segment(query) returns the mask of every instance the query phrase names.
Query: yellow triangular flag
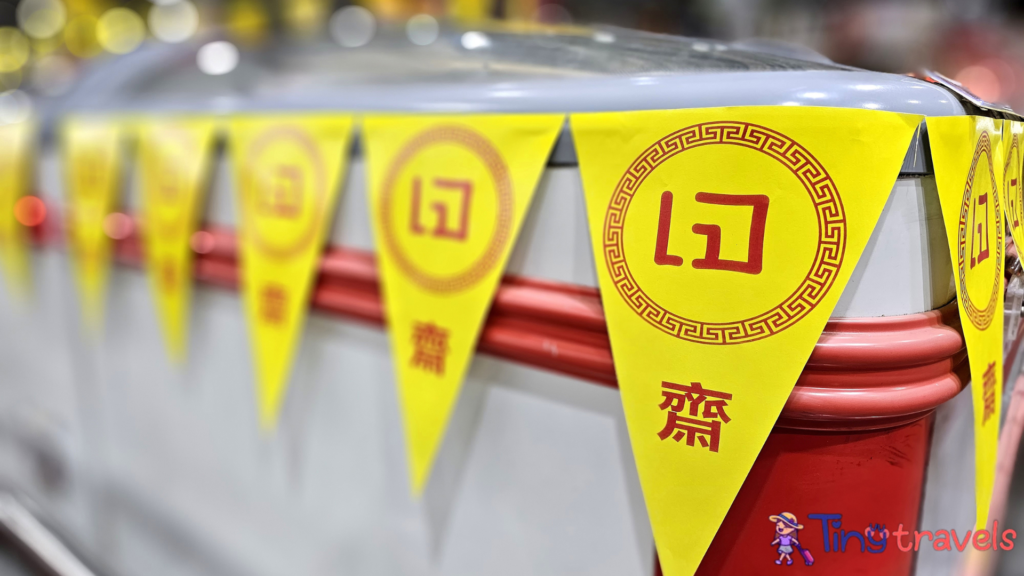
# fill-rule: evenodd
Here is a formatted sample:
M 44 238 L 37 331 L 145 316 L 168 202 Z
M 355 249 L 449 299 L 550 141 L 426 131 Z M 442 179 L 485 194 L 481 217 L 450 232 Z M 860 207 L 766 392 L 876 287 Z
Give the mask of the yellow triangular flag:
M 215 119 L 195 118 L 140 120 L 137 125 L 138 143 L 138 165 L 141 173 L 142 195 L 142 218 L 141 227 L 146 267 L 169 355 L 174 362 L 184 362 L 187 349 L 187 333 L 193 271 L 193 254 L 191 238 L 197 227 L 204 198 L 216 127 Z
M 1007 222 L 1019 255 L 1024 239 L 1024 170 L 1022 166 L 1024 142 L 1024 123 L 1016 121 L 1003 120 L 1003 148 L 1004 152 L 1003 173 L 1003 207 Z
M 112 246 L 106 227 L 108 215 L 116 209 L 121 181 L 121 145 L 122 125 L 116 120 L 78 118 L 68 120 L 63 127 L 63 156 L 67 205 L 67 240 L 79 293 L 84 324 L 94 332 L 101 329 Z
M 30 189 L 32 178 L 31 174 L 35 131 L 35 122 L 24 121 L 0 127 L 0 262 L 9 292 L 18 299 L 26 298 L 31 290 L 31 272 L 27 229 L 18 219 L 16 213 L 16 205 Z
M 961 322 L 970 363 L 974 412 L 975 456 L 976 529 L 983 529 L 987 524 L 994 482 L 1001 410 L 1003 372 L 1004 246 L 1004 216 L 999 188 L 1003 180 L 1002 121 L 989 118 L 962 116 L 929 118 L 927 123 L 933 168 L 951 256 Z
M 572 115 L 572 126 L 586 198 L 599 281 L 625 416 L 662 567 L 667 576 L 693 575 L 782 409 L 853 270 L 887 200 L 920 117 L 873 111 L 794 107 L 739 107 L 728 108 Z
M 481 329 L 514 242 L 554 142 L 565 120 L 563 115 L 484 115 L 476 116 L 391 116 L 367 118 L 365 122 L 365 138 L 370 178 L 370 204 L 379 254 L 379 266 L 405 431 L 412 492 L 422 493 L 467 371 Z
M 479 22 L 490 18 L 493 7 L 493 0 L 446 0 L 447 15 L 456 20 L 468 23 Z
M 262 428 L 269 429 L 274 426 L 284 399 L 291 368 L 308 309 L 311 290 L 348 161 L 348 151 L 353 122 L 351 116 L 327 114 L 298 114 L 292 115 L 242 116 L 231 120 L 229 145 L 233 159 L 237 205 L 239 209 L 239 254 L 241 261 L 240 279 L 256 370 L 259 416 Z

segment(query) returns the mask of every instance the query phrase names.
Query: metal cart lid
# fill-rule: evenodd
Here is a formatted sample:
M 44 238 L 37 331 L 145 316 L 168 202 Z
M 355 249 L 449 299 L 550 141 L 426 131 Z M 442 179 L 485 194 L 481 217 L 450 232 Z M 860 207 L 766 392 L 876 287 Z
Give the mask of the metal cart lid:
M 447 112 L 562 112 L 607 111 L 753 105 L 795 105 L 875 109 L 929 115 L 962 115 L 965 108 L 945 88 L 910 77 L 865 71 L 838 65 L 810 51 L 766 42 L 726 43 L 610 28 L 560 28 L 524 33 L 498 28 L 474 29 L 446 27 L 431 46 L 415 46 L 398 30 L 384 30 L 365 47 L 345 49 L 325 42 L 243 53 L 240 67 L 226 76 L 207 76 L 197 69 L 194 56 L 199 44 L 182 47 L 151 46 L 132 55 L 104 63 L 80 89 L 74 110 L 126 111 L 131 110 L 229 112 L 252 110 L 325 110 Z M 474 43 L 465 43 L 466 34 L 474 35 Z M 92 94 L 80 92 L 88 84 Z

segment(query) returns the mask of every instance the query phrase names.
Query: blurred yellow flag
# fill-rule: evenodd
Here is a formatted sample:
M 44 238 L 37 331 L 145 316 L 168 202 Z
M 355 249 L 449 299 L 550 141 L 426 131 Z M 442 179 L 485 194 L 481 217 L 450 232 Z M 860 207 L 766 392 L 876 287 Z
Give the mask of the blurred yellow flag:
M 34 123 L 29 121 L 0 126 L 0 262 L 9 292 L 17 299 L 27 298 L 31 288 L 31 273 L 27 229 L 16 217 L 16 204 L 29 190 L 32 180 L 31 172 L 36 130 Z
M 446 0 L 447 15 L 454 19 L 468 23 L 482 21 L 491 17 L 493 6 L 493 0 Z
M 200 118 L 146 119 L 138 121 L 138 166 L 141 174 L 142 194 L 142 235 L 146 267 L 169 355 L 174 362 L 184 362 L 187 350 L 187 334 L 193 271 L 193 254 L 191 238 L 197 227 L 204 198 L 216 127 L 216 120 Z
M 793 107 L 739 107 L 727 108 L 572 115 L 572 126 L 584 188 L 599 280 L 625 416 L 663 571 L 668 576 L 693 575 L 773 426 L 860 257 L 900 171 L 901 164 L 920 117 L 875 111 Z
M 512 247 L 552 147 L 565 120 L 563 115 L 389 116 L 366 118 L 364 130 L 370 177 L 370 204 L 379 253 L 379 266 L 406 437 L 413 494 L 422 493 L 471 360 L 482 325 L 493 298 Z
M 1024 145 L 1024 123 L 1015 121 L 1003 120 L 1003 150 L 1004 154 L 1003 171 L 1003 197 L 1002 202 L 1004 211 L 1011 234 L 1019 254 L 1024 238 L 1024 183 L 1022 171 L 1024 159 L 1022 152 Z
M 259 417 L 264 430 L 275 426 L 285 394 L 292 365 L 308 309 L 311 290 L 346 168 L 353 122 L 351 116 L 320 114 L 244 116 L 231 120 L 229 142 L 234 168 L 236 196 L 240 214 L 239 234 L 240 280 L 256 370 Z
M 1003 382 L 1004 236 L 1004 215 L 999 187 L 1003 180 L 1004 157 L 1003 150 L 1002 121 L 978 116 L 927 118 L 927 126 L 936 183 L 952 261 L 959 311 L 970 364 L 975 429 L 975 452 L 976 530 L 987 526 L 995 474 Z
M 63 127 L 63 159 L 65 172 L 67 239 L 74 273 L 80 297 L 84 324 L 93 332 L 98 332 L 102 324 L 112 245 L 105 225 L 108 215 L 115 210 L 120 192 L 122 164 L 121 153 L 122 126 L 117 120 L 76 118 L 67 121 Z

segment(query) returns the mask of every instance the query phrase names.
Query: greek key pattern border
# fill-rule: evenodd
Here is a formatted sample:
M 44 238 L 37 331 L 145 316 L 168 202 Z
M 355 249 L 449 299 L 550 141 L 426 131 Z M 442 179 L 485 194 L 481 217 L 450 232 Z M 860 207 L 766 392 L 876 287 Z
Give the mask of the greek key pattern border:
M 991 142 L 987 132 L 983 132 L 979 138 L 970 169 L 967 176 L 958 226 L 958 279 L 961 289 L 960 297 L 963 308 L 971 323 L 979 330 L 985 330 L 990 326 L 996 310 L 999 291 L 1003 289 L 1003 276 L 997 264 L 992 290 L 985 308 L 981 309 L 973 302 L 967 289 L 965 259 L 967 227 L 967 218 L 973 195 L 973 185 L 981 155 L 985 154 L 989 160 L 987 164 L 992 185 L 991 196 L 994 202 L 993 210 L 995 214 L 996 244 L 995 262 L 1003 262 L 1003 222 L 1000 201 L 994 171 Z
M 741 344 L 767 338 L 797 323 L 819 304 L 832 286 L 844 261 L 847 236 L 846 216 L 841 198 L 834 181 L 819 161 L 803 146 L 781 133 L 756 124 L 734 121 L 717 121 L 692 125 L 667 135 L 650 146 L 631 164 L 617 185 L 607 209 L 603 232 L 603 248 L 606 264 L 618 292 L 633 311 L 653 326 L 672 336 L 692 342 L 715 345 Z M 684 317 L 667 310 L 648 295 L 634 278 L 625 257 L 623 227 L 631 201 L 645 179 L 665 161 L 684 151 L 707 145 L 735 145 L 758 151 L 772 157 L 788 169 L 800 180 L 814 206 L 818 224 L 818 242 L 815 256 L 809 271 L 797 287 L 783 302 L 756 316 L 733 322 L 705 322 Z

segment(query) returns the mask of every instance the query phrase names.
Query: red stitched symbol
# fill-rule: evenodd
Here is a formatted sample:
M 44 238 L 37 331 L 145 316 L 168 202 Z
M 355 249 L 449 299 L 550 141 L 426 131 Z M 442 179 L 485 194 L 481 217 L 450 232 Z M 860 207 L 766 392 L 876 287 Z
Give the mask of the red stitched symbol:
M 996 385 L 995 362 L 991 362 L 987 367 L 983 377 L 983 424 L 987 422 L 995 413 L 996 391 Z
M 438 201 L 431 204 L 431 207 L 437 215 L 437 222 L 432 234 L 436 237 L 453 239 L 459 241 L 465 241 L 468 234 L 470 208 L 473 191 L 472 181 L 440 178 L 434 178 L 433 183 L 436 188 L 454 190 L 460 193 L 459 216 L 459 226 L 455 229 L 448 228 L 448 206 L 443 202 Z M 421 219 L 422 187 L 422 180 L 418 175 L 413 181 L 412 208 L 410 226 L 413 233 L 422 235 L 426 232 Z
M 971 217 L 972 221 L 971 230 L 976 233 L 977 240 L 972 245 L 970 264 L 972 269 L 989 257 L 988 222 L 988 194 L 979 194 L 976 199 L 972 207 L 972 213 Z M 985 206 L 981 209 L 984 213 L 984 222 L 977 222 L 977 211 L 979 206 Z M 974 251 L 977 246 L 978 252 L 976 257 Z
M 273 182 L 271 186 L 259 187 L 259 193 L 258 204 L 261 211 L 265 214 L 287 219 L 296 219 L 301 213 L 304 195 L 302 171 L 295 165 L 278 165 L 273 174 Z
M 1020 227 L 1020 223 L 1017 214 L 1017 207 L 1016 200 L 1011 194 L 1009 202 L 1010 206 L 1010 211 L 1013 218 L 1013 222 L 1012 225 L 1015 229 Z M 1016 188 L 1018 181 L 1017 177 L 1010 180 L 1010 186 L 1011 190 Z
M 656 141 L 633 161 L 616 186 L 606 210 L 603 233 L 603 253 L 605 264 L 622 299 L 637 315 L 656 328 L 674 337 L 693 342 L 716 345 L 729 345 L 755 341 L 769 337 L 799 322 L 819 304 L 832 287 L 844 260 L 847 232 L 845 210 L 837 186 L 825 168 L 810 151 L 786 135 L 766 127 L 739 121 L 717 121 L 693 125 L 671 133 Z M 817 224 L 817 244 L 813 261 L 803 279 L 782 302 L 756 315 L 735 321 L 715 322 L 686 317 L 668 309 L 649 295 L 634 276 L 627 261 L 625 243 L 625 225 L 629 208 L 647 178 L 669 159 L 700 147 L 722 145 L 746 148 L 768 156 L 790 171 L 800 182 L 808 200 L 813 206 Z M 709 246 L 704 259 L 704 265 L 748 267 L 741 271 L 754 269 L 758 235 L 753 221 L 750 234 L 755 245 L 748 245 L 748 260 L 744 262 L 715 259 L 715 234 L 710 227 L 697 230 L 708 235 Z M 667 253 L 667 239 L 662 250 L 656 245 L 656 256 L 666 265 L 682 265 Z M 671 213 L 671 199 L 662 194 L 662 211 Z M 659 220 L 659 233 L 663 227 L 667 233 L 669 223 L 663 215 Z
M 1021 226 L 1018 214 L 1021 203 L 1023 190 L 1018 187 L 1019 177 L 1009 178 L 1009 183 L 1005 187 L 1012 220 L 1012 228 L 1017 229 Z M 1021 169 L 1019 158 L 1019 139 L 1017 134 L 1014 134 L 1010 148 L 1006 155 L 1006 162 L 1004 166 L 1004 173 L 1007 179 L 1011 173 L 1011 163 L 1018 169 L 1018 177 Z
M 667 251 L 671 227 L 671 221 L 673 202 L 673 194 L 668 191 L 662 192 L 654 261 L 658 265 L 682 266 L 683 262 L 682 257 L 675 255 L 669 255 Z
M 173 292 L 177 285 L 178 276 L 176 268 L 171 260 L 167 259 L 162 261 L 159 270 L 159 283 L 163 292 L 168 293 Z
M 708 237 L 704 258 L 695 259 L 692 263 L 693 268 L 731 271 L 756 275 L 762 271 L 764 241 L 769 199 L 766 195 L 734 195 L 700 192 L 696 194 L 697 202 L 708 204 L 727 206 L 749 206 L 753 208 L 750 230 L 748 236 L 748 254 L 745 262 L 720 258 L 721 242 L 721 227 L 715 224 L 693 224 L 692 232 Z M 673 194 L 667 190 L 662 195 L 654 260 L 656 264 L 678 266 L 683 264 L 683 257 L 666 254 L 671 228 Z
M 971 165 L 967 175 L 958 226 L 957 267 L 960 297 L 964 312 L 972 324 L 979 330 L 987 330 L 996 312 L 998 295 L 1003 289 L 1002 261 L 1003 257 L 1003 223 L 992 156 L 992 145 L 988 132 L 983 132 L 978 140 Z M 994 231 L 995 267 L 990 291 L 984 308 L 980 308 L 968 290 L 966 279 L 968 265 L 972 268 L 988 256 L 990 246 L 988 236 L 989 230 Z M 991 229 L 985 221 L 984 235 L 980 236 L 982 229 L 976 221 L 975 212 L 978 205 L 986 204 L 986 220 L 988 213 L 987 207 L 989 203 L 993 204 Z M 975 180 L 979 172 L 988 172 L 990 189 L 974 190 Z M 984 240 L 976 256 L 974 245 L 979 237 Z M 968 257 L 968 237 L 971 244 Z
M 82 151 L 80 154 L 78 165 L 78 176 L 81 186 L 79 189 L 81 194 L 87 198 L 96 195 L 100 193 L 100 187 L 103 182 L 103 169 L 105 165 L 102 153 L 95 148 L 89 147 Z
M 291 258 L 307 249 L 315 242 L 328 197 L 328 178 L 321 152 L 308 132 L 300 127 L 285 125 L 276 125 L 263 130 L 246 151 L 243 192 L 254 195 L 250 200 L 254 209 L 243 211 L 246 234 L 254 242 L 256 250 L 265 256 L 278 260 Z M 294 220 L 285 228 L 289 233 L 282 237 L 267 233 L 257 216 L 269 210 L 270 215 Z M 272 146 L 292 148 L 302 155 L 306 169 L 300 164 L 283 165 L 272 163 L 273 155 L 268 151 Z
M 448 342 L 450 333 L 448 329 L 443 328 L 432 322 L 414 322 L 412 340 L 414 347 L 414 354 L 410 361 L 412 367 L 417 368 L 443 376 L 445 371 L 445 360 L 450 349 Z
M 695 441 L 712 452 L 718 452 L 721 426 L 731 421 L 725 410 L 729 402 L 733 398 L 732 394 L 703 388 L 701 382 L 691 382 L 689 386 L 662 381 L 662 394 L 663 400 L 659 406 L 660 411 L 668 410 L 666 425 L 657 435 L 662 441 L 672 437 L 677 443 L 685 438 L 688 446 L 695 446 Z M 688 403 L 687 415 L 682 414 Z
M 280 325 L 284 323 L 287 299 L 287 292 L 283 285 L 276 284 L 266 284 L 260 293 L 260 315 L 264 322 L 269 324 Z
M 488 138 L 472 129 L 456 125 L 444 125 L 426 129 L 409 140 L 392 161 L 383 184 L 379 210 L 379 217 L 385 247 L 391 253 L 398 268 L 409 278 L 424 288 L 439 293 L 463 291 L 479 282 L 499 264 L 503 252 L 511 241 L 515 201 L 511 176 L 503 158 Z M 466 269 L 447 275 L 436 275 L 419 265 L 413 255 L 405 251 L 400 242 L 394 220 L 395 200 L 400 194 L 398 182 L 404 167 L 413 161 L 417 155 L 436 145 L 455 145 L 475 155 L 483 164 L 493 185 L 497 209 L 494 218 L 494 228 L 483 252 Z M 480 182 L 475 186 L 468 186 L 467 180 L 440 178 L 432 182 L 436 187 L 457 189 L 465 195 L 464 208 L 459 216 L 460 220 L 469 218 L 470 196 L 479 189 Z M 434 231 L 435 236 L 459 239 L 459 234 L 468 235 L 468 220 L 456 230 L 448 229 L 446 219 L 442 227 L 440 220 Z M 415 233 L 417 224 L 424 233 L 426 228 L 414 220 L 409 221 Z M 417 218 L 417 200 L 412 198 L 413 218 Z M 418 187 L 413 181 L 414 197 Z M 419 184 L 420 195 L 424 191 Z M 399 225 L 405 226 L 404 219 Z M 446 211 L 445 218 L 451 213 Z
M 158 160 L 159 185 L 159 194 L 164 203 L 171 204 L 175 203 L 181 194 L 183 186 L 177 166 L 165 158 Z

